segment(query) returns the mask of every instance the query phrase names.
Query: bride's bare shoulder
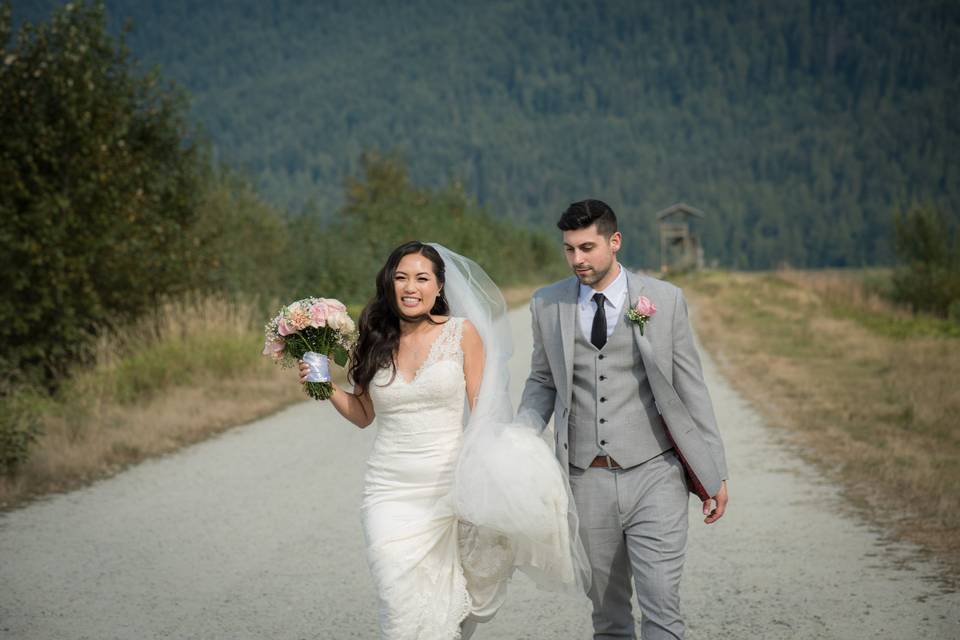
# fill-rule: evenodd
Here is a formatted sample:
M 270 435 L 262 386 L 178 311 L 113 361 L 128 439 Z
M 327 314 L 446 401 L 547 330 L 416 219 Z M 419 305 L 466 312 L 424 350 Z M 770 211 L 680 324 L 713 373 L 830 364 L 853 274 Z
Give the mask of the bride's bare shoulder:
M 479 333 L 474 324 L 469 319 L 463 318 L 458 318 L 462 325 L 461 338 L 461 344 L 465 351 L 468 346 L 475 345 L 482 345 Z
M 465 318 L 460 319 L 462 327 L 460 338 L 460 347 L 464 357 L 464 362 L 465 370 L 470 363 L 476 364 L 482 362 L 484 352 L 483 343 L 479 333 L 474 324 Z

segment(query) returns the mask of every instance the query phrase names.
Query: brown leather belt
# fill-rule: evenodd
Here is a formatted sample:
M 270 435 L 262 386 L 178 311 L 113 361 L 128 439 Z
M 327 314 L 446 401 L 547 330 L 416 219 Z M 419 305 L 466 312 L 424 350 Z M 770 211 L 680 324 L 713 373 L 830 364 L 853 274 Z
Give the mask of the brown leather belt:
M 597 467 L 618 469 L 622 468 L 610 455 L 596 456 L 590 464 L 590 467 Z

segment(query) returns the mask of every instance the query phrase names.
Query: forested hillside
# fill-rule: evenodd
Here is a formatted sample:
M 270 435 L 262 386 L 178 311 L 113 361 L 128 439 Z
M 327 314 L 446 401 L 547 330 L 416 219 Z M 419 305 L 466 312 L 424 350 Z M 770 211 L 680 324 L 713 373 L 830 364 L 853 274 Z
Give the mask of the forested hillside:
M 887 263 L 893 259 L 891 232 L 893 209 L 917 200 L 933 200 L 960 218 L 960 82 L 960 4 L 950 1 L 697 0 L 669 3 L 535 0 L 450 3 L 428 0 L 388 3 L 360 0 L 314 3 L 273 0 L 167 0 L 161 3 L 111 0 L 105 4 L 114 27 L 130 17 L 135 29 L 127 38 L 135 54 L 187 88 L 192 96 L 192 115 L 210 134 L 218 158 L 251 173 L 264 197 L 284 208 L 332 214 L 342 203 L 344 178 L 358 173 L 363 150 L 402 150 L 415 183 L 441 187 L 455 177 L 489 211 L 549 228 L 567 202 L 585 197 L 603 197 L 620 213 L 627 236 L 627 260 L 640 266 L 657 263 L 654 212 L 682 199 L 707 213 L 701 229 L 708 259 L 730 267 L 762 268 L 787 261 L 796 266 L 833 266 Z M 58 3 L 41 0 L 14 6 L 14 20 L 37 19 Z
M 413 237 L 436 241 L 476 259 L 501 286 L 540 283 L 567 271 L 554 239 L 543 230 L 531 230 L 480 209 L 455 182 L 436 189 L 413 183 L 403 162 L 389 155 L 362 154 L 357 173 L 344 180 L 344 204 L 330 220 L 321 219 L 314 208 L 296 215 L 265 203 L 242 175 L 227 167 L 211 166 L 208 148 L 190 123 L 183 92 L 155 73 L 142 74 L 124 46 L 108 33 L 102 7 L 82 2 L 57 10 L 49 20 L 29 23 L 12 32 L 9 3 L 0 2 L 0 233 L 0 475 L 4 467 L 4 399 L 17 385 L 30 384 L 55 392 L 70 365 L 93 362 L 99 338 L 110 333 L 163 325 L 158 316 L 170 305 L 192 304 L 199 297 L 247 304 L 251 315 L 268 317 L 282 301 L 319 294 L 362 305 L 373 293 L 375 275 L 392 248 Z

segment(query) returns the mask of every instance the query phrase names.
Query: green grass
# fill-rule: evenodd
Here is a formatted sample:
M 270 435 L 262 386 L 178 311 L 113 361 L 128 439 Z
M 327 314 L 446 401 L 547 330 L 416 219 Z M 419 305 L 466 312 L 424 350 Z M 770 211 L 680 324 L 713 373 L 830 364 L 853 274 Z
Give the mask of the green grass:
M 224 379 L 239 375 L 257 366 L 264 357 L 260 353 L 263 338 L 252 330 L 248 335 L 197 334 L 178 340 L 171 340 L 148 345 L 120 357 L 117 362 L 107 367 L 89 372 L 90 379 L 84 381 L 81 373 L 79 383 L 80 388 L 92 386 L 101 390 L 105 397 L 122 404 L 128 404 L 144 400 L 172 386 L 193 384 L 202 377 L 211 376 Z
M 50 411 L 53 404 L 47 396 L 28 386 L 0 396 L 0 475 L 14 472 L 29 456 L 30 449 L 42 433 L 41 418 L 45 413 Z

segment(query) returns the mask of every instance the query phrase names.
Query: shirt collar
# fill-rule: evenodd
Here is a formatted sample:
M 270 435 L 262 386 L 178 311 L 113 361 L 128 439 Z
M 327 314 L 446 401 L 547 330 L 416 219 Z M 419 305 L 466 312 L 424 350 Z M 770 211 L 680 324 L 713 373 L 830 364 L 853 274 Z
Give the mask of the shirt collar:
M 624 297 L 626 293 L 627 285 L 625 270 L 619 262 L 614 263 L 620 270 L 617 276 L 604 290 L 600 291 L 595 290 L 590 286 L 581 283 L 579 286 L 579 294 L 578 303 L 582 306 L 588 303 L 592 304 L 592 298 L 595 293 L 604 293 L 606 304 L 612 305 L 615 309 L 619 309 L 623 302 Z

